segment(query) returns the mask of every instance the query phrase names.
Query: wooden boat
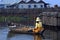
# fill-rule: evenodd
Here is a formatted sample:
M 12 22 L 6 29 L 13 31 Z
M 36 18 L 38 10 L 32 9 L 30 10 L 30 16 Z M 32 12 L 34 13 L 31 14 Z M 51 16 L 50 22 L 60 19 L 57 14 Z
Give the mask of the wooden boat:
M 20 27 L 22 28 L 14 26 L 10 26 L 9 28 L 11 32 L 20 33 L 25 33 L 23 34 L 28 33 L 43 33 L 44 29 L 42 26 L 42 23 L 39 17 L 36 18 L 35 28 L 27 27 Z

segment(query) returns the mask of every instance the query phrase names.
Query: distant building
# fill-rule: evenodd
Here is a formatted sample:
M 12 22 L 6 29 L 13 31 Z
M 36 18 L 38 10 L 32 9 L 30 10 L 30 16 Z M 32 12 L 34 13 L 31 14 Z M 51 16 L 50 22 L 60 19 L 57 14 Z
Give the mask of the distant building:
M 0 4 L 0 7 L 1 9 L 8 8 L 8 6 L 11 4 Z
M 14 3 L 14 1 L 12 0 L 13 1 L 9 0 L 0 0 L 0 9 L 8 8 L 6 7 Z M 12 3 L 11 4 L 11 2 L 12 2 Z
M 9 7 L 14 8 L 24 9 L 28 9 L 37 8 L 46 8 L 50 5 L 49 4 L 44 2 L 45 1 L 40 0 L 39 2 L 33 1 L 35 0 L 30 0 L 29 2 L 25 2 L 24 0 L 20 1 L 19 3 L 15 3 L 15 4 L 9 6 Z

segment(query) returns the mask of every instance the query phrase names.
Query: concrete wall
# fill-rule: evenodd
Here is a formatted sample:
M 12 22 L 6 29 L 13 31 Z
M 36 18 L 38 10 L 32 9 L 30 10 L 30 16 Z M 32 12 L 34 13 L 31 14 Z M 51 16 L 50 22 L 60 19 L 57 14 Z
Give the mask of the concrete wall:
M 59 12 L 43 12 L 41 13 L 42 14 L 42 22 L 43 22 L 43 24 L 50 25 L 52 26 L 53 25 L 53 26 L 57 26 L 59 22 L 58 21 L 60 18 L 59 19 L 57 18 L 57 13 L 59 13 Z M 57 20 L 58 19 L 58 20 Z M 58 23 L 57 23 L 58 22 Z

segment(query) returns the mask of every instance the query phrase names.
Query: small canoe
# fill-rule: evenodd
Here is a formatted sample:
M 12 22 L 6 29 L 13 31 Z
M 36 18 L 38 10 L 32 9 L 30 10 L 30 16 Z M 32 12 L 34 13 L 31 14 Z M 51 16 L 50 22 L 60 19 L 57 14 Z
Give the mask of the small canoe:
M 44 32 L 43 28 L 40 32 L 37 33 L 33 32 L 33 28 L 25 27 L 21 27 L 23 28 L 14 28 L 9 31 L 15 33 L 26 34 L 40 34 Z

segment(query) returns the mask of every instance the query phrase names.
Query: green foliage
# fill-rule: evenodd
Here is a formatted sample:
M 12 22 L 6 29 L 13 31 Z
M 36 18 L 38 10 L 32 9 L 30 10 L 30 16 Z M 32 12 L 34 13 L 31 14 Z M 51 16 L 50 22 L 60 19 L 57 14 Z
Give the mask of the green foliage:
M 3 16 L 1 17 L 0 18 L 0 22 L 4 22 L 5 17 Z
M 6 16 L 0 16 L 0 22 L 11 21 L 18 22 L 23 21 L 27 21 L 32 19 L 28 17 L 27 18 L 25 17 L 14 16 L 10 16 L 4 17 Z

